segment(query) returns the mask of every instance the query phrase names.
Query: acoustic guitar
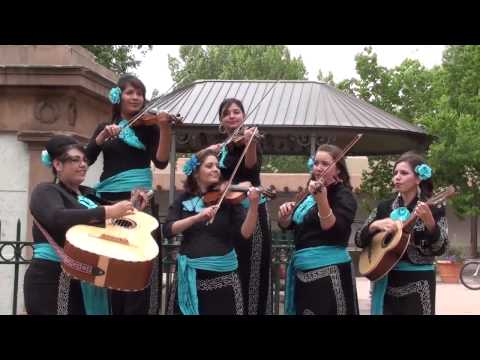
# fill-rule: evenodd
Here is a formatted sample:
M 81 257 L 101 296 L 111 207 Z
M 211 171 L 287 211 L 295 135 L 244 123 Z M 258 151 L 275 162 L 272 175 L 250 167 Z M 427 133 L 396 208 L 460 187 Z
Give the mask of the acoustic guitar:
M 152 272 L 154 259 L 159 255 L 159 247 L 150 233 L 160 225 L 153 216 L 135 209 L 133 214 L 117 219 L 108 219 L 105 227 L 100 227 L 84 225 L 76 225 L 67 230 L 64 248 L 65 254 L 74 260 L 99 269 L 96 274 L 89 274 L 62 263 L 63 270 L 73 277 L 91 283 L 96 286 L 125 291 L 139 291 L 148 286 Z
M 382 231 L 375 233 L 371 242 L 361 253 L 359 259 L 359 273 L 372 281 L 378 280 L 385 276 L 400 260 L 406 251 L 410 241 L 411 232 L 418 217 L 412 212 L 411 216 L 403 223 L 400 221 L 396 221 L 396 231 L 393 233 Z M 446 189 L 433 196 L 426 202 L 430 207 L 439 206 L 449 197 L 456 194 L 455 188 L 451 185 Z

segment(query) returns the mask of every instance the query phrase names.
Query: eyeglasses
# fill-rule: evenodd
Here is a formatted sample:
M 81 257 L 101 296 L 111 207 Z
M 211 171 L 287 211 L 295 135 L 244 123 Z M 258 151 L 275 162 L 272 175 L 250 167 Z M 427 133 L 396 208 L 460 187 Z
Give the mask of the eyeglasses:
M 80 164 L 82 162 L 86 162 L 84 163 L 88 164 L 87 158 L 78 156 L 67 156 L 64 161 L 65 162 L 70 162 L 74 164 Z

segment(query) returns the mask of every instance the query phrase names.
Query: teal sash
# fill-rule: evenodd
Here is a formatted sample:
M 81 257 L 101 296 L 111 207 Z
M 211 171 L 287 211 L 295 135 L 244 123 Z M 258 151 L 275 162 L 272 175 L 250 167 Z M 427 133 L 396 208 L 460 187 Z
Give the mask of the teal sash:
M 352 260 L 346 248 L 337 246 L 318 246 L 295 251 L 290 261 L 287 271 L 285 302 L 285 315 L 296 315 L 294 294 L 295 296 L 295 275 L 297 270 L 305 271 L 326 266 L 350 262 Z
M 196 269 L 219 272 L 227 272 L 236 270 L 238 267 L 238 263 L 237 256 L 234 250 L 223 256 L 216 256 L 196 258 L 189 258 L 185 255 L 177 255 L 178 287 L 178 301 L 181 312 L 185 315 L 199 315 L 198 304 L 198 299 L 196 283 Z
M 33 246 L 33 259 L 39 259 L 46 260 L 54 262 L 60 262 L 60 259 L 56 253 L 51 245 L 47 243 L 35 243 Z
M 98 197 L 100 193 L 109 192 L 107 193 L 128 192 L 132 190 L 137 187 L 143 187 L 148 189 L 152 189 L 152 172 L 150 168 L 143 168 L 141 169 L 133 169 L 122 172 L 108 178 L 103 181 L 98 183 L 95 187 Z
M 84 304 L 87 315 L 109 315 L 111 314 L 108 296 L 108 290 L 83 281 L 80 281 L 81 286 Z M 90 209 L 96 208 L 97 204 L 88 198 L 82 195 L 78 195 L 77 199 L 80 204 Z

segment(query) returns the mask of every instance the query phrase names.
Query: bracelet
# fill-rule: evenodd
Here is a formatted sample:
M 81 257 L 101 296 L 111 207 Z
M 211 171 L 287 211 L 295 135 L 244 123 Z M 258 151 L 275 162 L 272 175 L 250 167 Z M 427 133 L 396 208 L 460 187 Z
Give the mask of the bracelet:
M 333 217 L 333 211 L 331 208 L 329 214 L 323 217 L 321 216 L 319 211 L 317 211 L 318 216 L 320 220 L 325 220 L 331 217 L 332 215 Z

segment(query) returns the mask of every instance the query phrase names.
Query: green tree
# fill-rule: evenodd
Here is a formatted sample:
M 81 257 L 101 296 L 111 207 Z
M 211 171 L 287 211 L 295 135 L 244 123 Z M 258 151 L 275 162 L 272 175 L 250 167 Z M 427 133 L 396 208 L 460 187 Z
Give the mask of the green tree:
M 429 161 L 435 171 L 435 181 L 444 185 L 453 184 L 459 189 L 459 194 L 453 199 L 452 203 L 459 216 L 480 216 L 480 136 L 480 122 L 470 114 L 458 112 L 450 106 L 449 96 L 443 95 L 439 101 L 435 111 L 424 116 L 422 120 L 427 126 L 431 134 L 435 136 L 436 140 L 429 149 Z
M 478 119 L 480 112 L 480 46 L 476 45 L 472 45 L 458 46 L 448 46 L 443 55 L 443 65 L 446 74 L 445 83 L 448 90 L 449 98 L 449 103 L 451 107 L 460 113 L 470 114 Z
M 356 57 L 356 68 L 360 78 L 348 79 L 339 83 L 337 87 L 403 119 L 425 127 L 434 140 L 427 153 L 427 161 L 432 166 L 435 176 L 435 185 L 455 184 L 460 193 L 451 201 L 458 216 L 472 216 L 472 256 L 476 253 L 477 230 L 475 225 L 480 211 L 480 140 L 478 136 L 480 125 L 478 118 L 480 114 L 480 46 L 448 46 L 444 53 L 442 64 L 429 70 L 424 68 L 417 60 L 406 59 L 401 65 L 391 69 L 379 66 L 376 55 L 368 48 Z M 361 190 L 369 196 L 370 200 L 383 198 L 389 192 L 393 158 L 379 158 L 369 157 L 369 163 L 371 171 L 363 173 Z M 367 207 L 372 203 L 367 201 Z
M 366 47 L 364 51 L 355 57 L 358 78 L 347 79 L 340 82 L 336 87 L 404 120 L 422 125 L 419 120 L 424 115 L 434 109 L 435 99 L 439 97 L 444 89 L 440 80 L 443 73 L 441 67 L 436 67 L 430 70 L 425 68 L 418 60 L 405 59 L 399 66 L 389 69 L 378 64 L 377 55 L 373 52 L 371 47 Z M 363 201 L 363 206 L 369 210 L 373 207 L 378 200 L 387 197 L 391 192 L 391 180 L 395 156 L 372 156 L 368 159 L 370 171 L 362 172 L 362 183 L 359 191 L 367 195 Z
M 152 49 L 152 45 L 81 45 L 84 47 L 95 55 L 98 63 L 106 67 L 119 74 L 125 73 L 137 68 L 140 65 L 141 61 L 135 59 L 135 50 L 139 50 L 143 54 Z
M 319 69 L 319 71 L 317 75 L 317 79 L 320 81 L 326 82 L 328 84 L 332 86 L 334 86 L 336 85 L 333 79 L 333 74 L 330 70 L 327 75 L 324 75 L 321 69 Z
M 206 46 L 194 45 L 182 45 L 179 50 L 179 58 L 168 56 L 169 67 L 172 78 L 178 87 L 186 86 L 199 79 L 272 80 L 282 79 L 289 80 L 305 80 L 307 73 L 301 57 L 292 57 L 287 47 L 283 45 L 210 45 Z M 307 156 L 290 156 L 264 155 L 262 171 L 269 172 L 292 172 L 297 173 L 306 171 L 306 162 Z
M 203 79 L 231 79 L 240 80 L 244 79 L 259 80 L 275 80 L 279 79 L 292 80 L 299 80 L 306 79 L 307 72 L 301 57 L 292 57 L 287 47 L 283 45 L 209 45 L 205 46 L 195 45 L 181 45 L 179 51 L 179 58 L 168 56 L 169 67 L 172 78 L 178 87 L 186 86 L 196 80 Z
M 478 118 L 480 114 L 480 46 L 470 45 L 466 46 L 448 46 L 443 55 L 443 73 L 438 82 L 445 88 L 446 94 L 439 99 L 436 109 L 422 119 L 437 138 L 430 150 L 430 160 L 435 167 L 439 178 L 446 184 L 455 184 L 460 190 L 459 195 L 453 199 L 453 205 L 460 216 L 470 216 L 471 224 L 471 256 L 477 256 L 477 241 L 478 233 L 477 224 L 480 210 L 480 140 L 478 136 L 480 125 Z

